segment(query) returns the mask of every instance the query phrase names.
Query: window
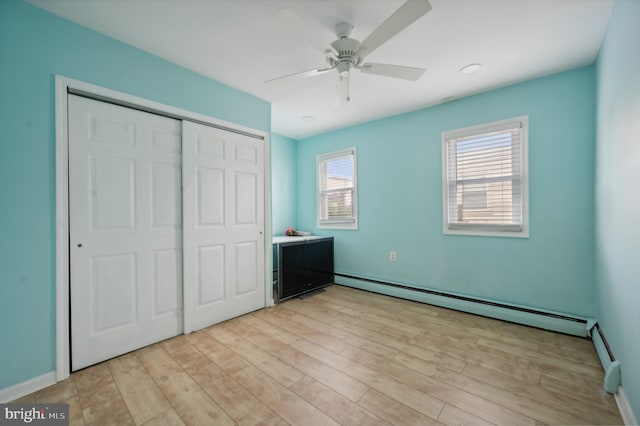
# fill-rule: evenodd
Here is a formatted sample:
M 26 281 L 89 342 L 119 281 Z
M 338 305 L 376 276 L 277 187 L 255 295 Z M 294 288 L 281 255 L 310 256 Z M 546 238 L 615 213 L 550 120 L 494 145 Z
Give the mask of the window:
M 528 237 L 528 199 L 527 158 L 528 116 L 442 133 L 443 169 L 443 230 L 445 234 L 483 235 L 496 236 Z
M 357 229 L 357 207 L 356 184 L 356 148 L 350 148 L 346 150 L 320 155 L 317 158 L 318 198 L 318 228 L 344 229 Z

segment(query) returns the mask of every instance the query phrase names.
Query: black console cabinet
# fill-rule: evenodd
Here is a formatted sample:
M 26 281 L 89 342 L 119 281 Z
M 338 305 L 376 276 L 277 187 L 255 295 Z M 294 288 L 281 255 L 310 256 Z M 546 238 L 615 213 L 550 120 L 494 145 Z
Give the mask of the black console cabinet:
M 333 237 L 326 238 L 300 239 L 292 239 L 285 242 L 276 243 L 277 263 L 277 279 L 274 291 L 274 298 L 276 303 L 317 289 L 333 283 L 334 279 Z

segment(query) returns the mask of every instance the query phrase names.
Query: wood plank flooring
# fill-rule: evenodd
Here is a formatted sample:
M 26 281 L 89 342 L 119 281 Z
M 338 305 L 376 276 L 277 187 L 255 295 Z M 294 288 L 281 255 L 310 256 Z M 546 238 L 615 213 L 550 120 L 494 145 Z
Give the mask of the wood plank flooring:
M 190 334 L 170 339 L 71 374 L 71 378 L 19 400 L 26 402 L 69 402 L 72 425 L 236 425 L 406 425 L 623 424 L 613 397 L 602 390 L 603 372 L 591 341 L 334 285 L 327 291 L 304 300 L 296 299 Z

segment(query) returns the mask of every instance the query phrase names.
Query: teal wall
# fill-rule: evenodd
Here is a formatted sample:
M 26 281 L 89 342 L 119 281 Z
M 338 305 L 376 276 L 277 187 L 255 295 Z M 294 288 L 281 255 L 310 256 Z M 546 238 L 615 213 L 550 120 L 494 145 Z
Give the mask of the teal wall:
M 638 185 L 640 181 L 640 53 L 640 2 L 636 0 L 619 0 L 614 9 L 597 63 L 597 165 L 596 169 L 597 265 L 597 277 L 598 319 L 605 335 L 614 353 L 621 363 L 622 383 L 635 415 L 640 416 L 640 203 Z
M 271 200 L 272 206 L 272 232 L 274 236 L 283 235 L 288 226 L 296 228 L 296 215 L 297 161 L 297 141 L 275 133 L 271 133 L 271 180 L 272 196 Z
M 54 75 L 58 74 L 265 131 L 270 132 L 270 107 L 268 103 L 60 18 L 18 0 L 0 0 L 0 127 L 2 134 L 0 145 L 0 292 L 0 389 L 55 370 L 55 160 L 54 127 Z
M 434 107 L 328 133 L 298 141 L 298 158 L 297 223 L 300 228 L 322 235 L 335 235 L 335 258 L 336 272 L 356 275 L 583 316 L 595 316 L 594 221 L 595 69 L 591 66 L 534 80 Z M 530 235 L 529 239 L 447 235 L 442 233 L 442 191 L 441 132 L 513 117 L 529 114 Z M 316 228 L 316 155 L 352 146 L 357 147 L 359 227 L 356 231 L 321 230 Z M 398 262 L 389 262 L 389 250 L 397 250 Z

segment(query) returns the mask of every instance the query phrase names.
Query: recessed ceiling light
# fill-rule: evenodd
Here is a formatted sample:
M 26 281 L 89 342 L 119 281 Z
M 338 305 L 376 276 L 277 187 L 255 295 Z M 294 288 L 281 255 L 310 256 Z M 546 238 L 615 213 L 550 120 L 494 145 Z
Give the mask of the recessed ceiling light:
M 307 122 L 311 122 L 315 120 L 315 117 L 307 115 L 308 116 L 304 116 L 303 115 L 302 120 Z
M 473 63 L 465 66 L 460 69 L 459 72 L 463 74 L 472 74 L 478 71 L 482 68 L 482 64 L 477 63 Z

